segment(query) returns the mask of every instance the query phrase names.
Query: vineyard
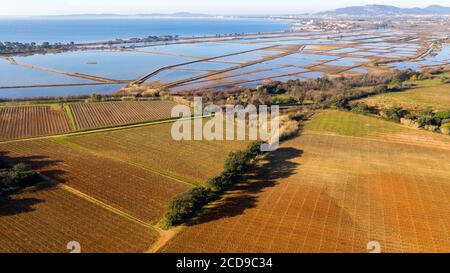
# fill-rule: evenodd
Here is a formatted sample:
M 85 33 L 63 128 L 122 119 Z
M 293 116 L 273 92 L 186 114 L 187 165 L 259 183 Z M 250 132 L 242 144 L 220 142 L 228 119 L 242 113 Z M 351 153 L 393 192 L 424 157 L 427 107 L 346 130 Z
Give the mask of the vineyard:
M 41 173 L 55 180 L 82 192 L 146 222 L 158 220 L 166 210 L 169 200 L 174 196 L 188 189 L 188 185 L 122 162 L 94 155 L 92 153 L 69 147 L 47 140 L 34 140 L 21 142 L 1 144 L 0 151 L 9 151 L 6 155 L 14 161 L 26 163 Z
M 52 106 L 34 106 L 0 107 L 0 140 L 7 140 L 33 137 L 50 135 L 67 133 L 72 130 L 72 126 L 66 114 L 60 105 L 54 105 Z
M 50 252 L 65 252 L 67 242 L 74 240 L 81 243 L 84 252 L 98 251 L 111 252 L 145 251 L 160 237 L 153 228 L 167 210 L 169 202 L 174 196 L 187 190 L 192 186 L 188 183 L 201 183 L 214 176 L 223 169 L 224 159 L 233 150 L 247 146 L 247 141 L 200 141 L 178 142 L 171 139 L 171 124 L 157 125 L 106 132 L 91 133 L 83 135 L 0 143 L 0 158 L 13 163 L 24 163 L 58 183 L 48 188 L 40 186 L 36 191 L 32 190 L 0 200 L 0 212 L 8 217 L 0 217 L 1 251 Z M 105 238 L 102 242 L 95 245 L 101 238 Z M 40 220 L 42 224 L 33 224 Z
M 76 241 L 80 243 L 82 252 L 143 252 L 157 239 L 158 234 L 150 228 L 131 221 L 85 200 L 60 188 L 49 188 L 36 191 L 31 190 L 12 196 L 9 200 L 5 197 L 0 197 L 0 252 L 69 252 L 66 245 L 71 241 Z
M 161 124 L 159 125 L 108 132 L 65 138 L 65 141 L 70 144 L 74 144 L 112 158 L 118 158 L 122 160 L 143 166 L 143 167 L 194 183 L 199 182 L 206 182 L 206 180 L 217 175 L 222 171 L 225 159 L 231 151 L 245 148 L 249 141 L 174 141 L 171 135 L 171 128 L 172 124 Z
M 372 118 L 357 116 L 350 118 L 346 112 L 326 111 L 315 118 L 300 137 L 284 143 L 280 149 L 268 156 L 257 171 L 205 213 L 196 224 L 186 229 L 162 248 L 162 252 L 367 252 L 367 242 L 374 241 L 381 243 L 381 252 L 447 252 L 450 247 L 450 215 L 447 209 L 450 205 L 450 153 L 448 149 L 450 138 L 406 128 Z M 434 145 L 428 147 L 428 140 L 434 140 Z M 408 137 L 413 144 L 405 143 Z
M 78 103 L 70 105 L 74 118 L 76 124 L 78 129 L 87 129 L 107 127 L 147 121 L 166 119 L 171 117 L 171 110 L 176 104 L 170 101 L 136 101 L 132 102 L 114 102 L 92 103 Z

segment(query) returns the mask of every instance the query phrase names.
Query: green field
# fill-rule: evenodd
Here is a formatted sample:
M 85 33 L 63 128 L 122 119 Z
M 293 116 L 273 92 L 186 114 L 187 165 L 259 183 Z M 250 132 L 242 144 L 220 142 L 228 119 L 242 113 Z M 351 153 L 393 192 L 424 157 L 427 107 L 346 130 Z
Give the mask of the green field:
M 381 108 L 386 108 L 395 106 L 399 106 L 411 110 L 418 110 L 426 108 L 431 108 L 437 111 L 442 111 L 450 109 L 450 84 L 442 84 L 441 79 L 442 76 L 431 80 L 415 81 L 408 81 L 408 83 L 417 85 L 414 88 L 399 92 L 386 93 L 359 100 L 356 102 L 363 102 L 371 106 L 375 106 Z
M 327 110 L 316 114 L 314 119 L 305 126 L 305 129 L 312 131 L 332 133 L 346 136 L 367 137 L 383 134 L 387 134 L 403 132 L 407 131 L 408 129 L 391 122 L 387 122 L 377 118 L 354 114 L 350 112 L 335 110 Z

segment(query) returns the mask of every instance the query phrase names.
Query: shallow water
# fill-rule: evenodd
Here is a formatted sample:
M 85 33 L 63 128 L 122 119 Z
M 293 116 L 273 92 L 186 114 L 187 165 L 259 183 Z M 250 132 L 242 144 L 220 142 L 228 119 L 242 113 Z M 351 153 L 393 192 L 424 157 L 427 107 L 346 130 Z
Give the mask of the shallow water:
M 118 80 L 132 80 L 159 68 L 164 66 L 182 63 L 192 61 L 198 59 L 175 56 L 171 56 L 137 52 L 121 51 L 79 51 L 75 52 L 68 52 L 57 54 L 36 55 L 25 57 L 19 57 L 15 58 L 18 63 L 32 64 L 43 67 L 72 72 L 82 73 L 102 77 Z M 93 62 L 96 64 L 88 64 Z
M 26 98 L 49 97 L 78 96 L 81 95 L 89 95 L 93 93 L 100 94 L 109 94 L 114 92 L 120 89 L 124 85 L 116 84 L 111 85 L 103 85 L 81 86 L 55 87 L 48 87 L 26 88 L 0 89 L 0 98 L 13 99 Z
M 409 69 L 418 70 L 422 68 L 424 66 L 430 66 L 439 65 L 447 63 L 450 63 L 450 44 L 447 44 L 443 45 L 442 50 L 436 53 L 436 55 L 432 56 L 431 55 L 427 56 L 424 60 L 415 62 L 401 62 L 391 63 L 390 65 L 396 68 L 401 69 Z
M 166 70 L 161 72 L 147 80 L 149 82 L 162 82 L 166 83 L 186 79 L 191 77 L 198 76 L 205 74 L 206 72 L 197 71 L 185 70 Z
M 327 65 L 342 66 L 352 66 L 358 63 L 365 62 L 369 61 L 367 60 L 369 59 L 359 58 L 343 58 L 327 63 Z
M 51 84 L 80 83 L 84 83 L 93 82 L 88 80 L 76 77 L 72 77 L 54 73 L 47 72 L 35 69 L 23 67 L 16 65 L 11 64 L 3 59 L 0 59 L 0 86 L 11 86 L 38 85 Z
M 176 44 L 167 46 L 156 46 L 140 48 L 140 49 L 145 50 L 177 54 L 182 54 L 187 56 L 212 57 L 245 51 L 261 48 L 263 46 L 257 45 L 244 44 L 222 43 L 211 42 L 211 43 L 180 44 Z

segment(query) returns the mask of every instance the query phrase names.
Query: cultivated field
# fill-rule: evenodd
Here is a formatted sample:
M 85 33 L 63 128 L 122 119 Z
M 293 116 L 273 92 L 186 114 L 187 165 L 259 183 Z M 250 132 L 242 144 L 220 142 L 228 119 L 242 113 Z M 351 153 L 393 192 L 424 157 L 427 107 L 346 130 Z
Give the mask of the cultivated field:
M 0 140 L 8 140 L 22 138 L 59 134 L 70 132 L 72 128 L 70 121 L 61 106 L 57 105 L 53 105 L 51 106 L 29 106 L 7 107 L 0 107 Z
M 59 144 L 49 140 L 35 140 L 0 144 L 0 150 L 14 161 L 26 163 L 43 174 L 111 206 L 146 222 L 158 220 L 165 213 L 169 200 L 174 196 L 188 189 L 189 185 L 122 162 L 95 155 L 89 152 Z
M 446 111 L 450 109 L 450 84 L 443 84 L 433 81 L 427 80 L 429 81 L 417 82 L 419 84 L 418 88 L 414 88 L 406 91 L 386 93 L 359 100 L 360 102 L 364 102 L 370 106 L 376 106 L 380 108 L 385 108 L 397 106 L 412 110 L 420 110 L 428 107 L 438 111 Z
M 217 175 L 222 171 L 225 159 L 231 151 L 244 148 L 249 142 L 245 141 L 175 141 L 171 135 L 171 123 L 152 126 L 92 134 L 65 138 L 64 142 L 69 145 L 76 145 L 107 157 L 118 159 L 145 167 L 154 171 L 160 173 L 182 180 L 193 183 L 201 183 Z
M 382 252 L 447 252 L 450 248 L 450 157 L 450 137 L 412 129 L 373 118 L 337 111 L 325 111 L 316 116 L 300 137 L 284 143 L 280 149 L 267 157 L 255 174 L 205 212 L 204 216 L 163 247 L 161 252 L 363 252 L 367 252 L 366 247 L 369 241 L 379 241 Z
M 78 103 L 70 105 L 77 128 L 78 129 L 89 129 L 128 124 L 170 118 L 172 108 L 177 104 L 170 101 L 134 101 L 132 102 L 114 102 L 92 103 Z
M 61 188 L 54 188 L 40 189 L 36 191 L 31 190 L 12 196 L 9 200 L 5 197 L 0 197 L 0 252 L 68 252 L 67 243 L 71 241 L 76 241 L 80 243 L 82 252 L 143 252 L 157 239 L 158 235 L 153 229 L 122 217 L 73 194 Z

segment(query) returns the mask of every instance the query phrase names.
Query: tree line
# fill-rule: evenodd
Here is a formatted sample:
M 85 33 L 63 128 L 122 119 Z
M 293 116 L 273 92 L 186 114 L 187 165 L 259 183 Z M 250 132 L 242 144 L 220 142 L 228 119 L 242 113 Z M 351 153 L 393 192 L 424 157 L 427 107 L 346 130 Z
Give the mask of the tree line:
M 26 187 L 33 185 L 39 181 L 39 177 L 37 173 L 26 165 L 22 163 L 11 165 L 4 162 L 0 161 L 0 196 L 10 194 L 18 191 Z
M 169 227 L 181 224 L 193 216 L 204 206 L 210 202 L 219 198 L 223 193 L 227 189 L 236 182 L 243 177 L 248 170 L 255 165 L 258 156 L 262 154 L 260 147 L 263 142 L 257 141 L 252 143 L 244 150 L 231 152 L 225 161 L 224 169 L 220 175 L 209 180 L 205 186 L 196 186 L 172 199 L 169 205 L 169 211 L 165 216 L 165 226 Z

